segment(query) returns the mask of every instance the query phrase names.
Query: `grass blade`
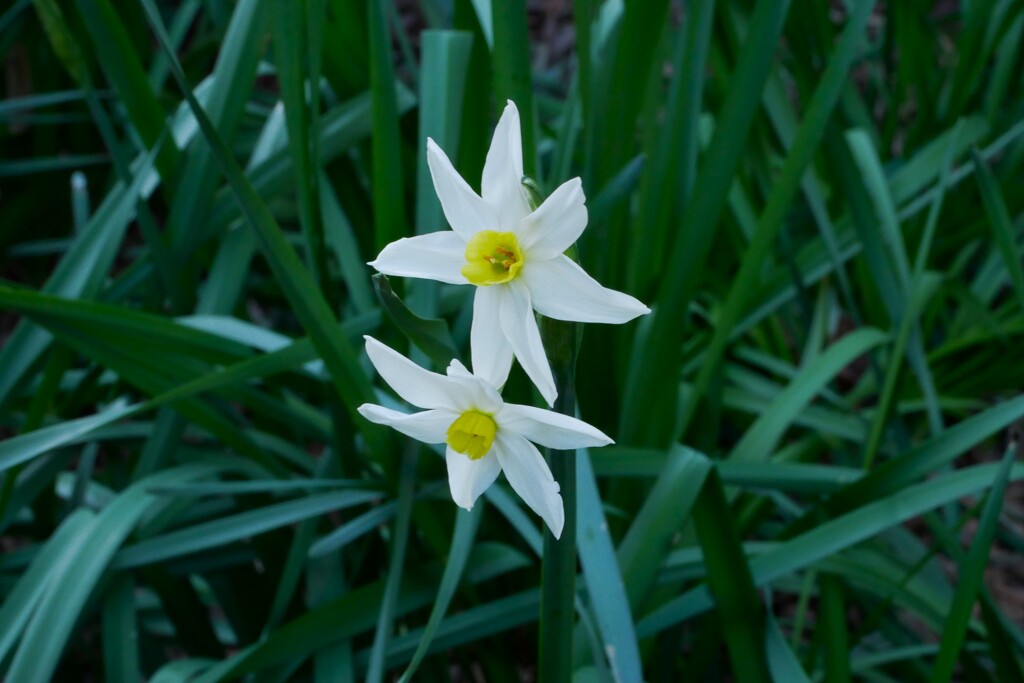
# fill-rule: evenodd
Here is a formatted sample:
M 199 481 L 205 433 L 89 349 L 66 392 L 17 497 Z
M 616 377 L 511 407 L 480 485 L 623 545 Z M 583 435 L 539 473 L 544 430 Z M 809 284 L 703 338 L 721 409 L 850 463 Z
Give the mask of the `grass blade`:
M 476 505 L 473 511 L 459 510 L 456 514 L 456 522 L 448 558 L 438 591 L 438 595 L 409 664 L 399 679 L 399 683 L 404 683 L 412 678 L 429 648 L 442 621 L 461 578 L 476 536 L 484 505 Z
M 1018 450 L 1018 443 L 1012 443 L 1004 456 L 987 497 L 970 550 L 964 557 L 958 572 L 956 593 L 943 630 L 939 651 L 930 679 L 934 683 L 938 683 L 951 680 L 962 648 L 977 595 L 998 525 L 1003 502 L 1003 497 Z
M 322 357 L 343 402 L 353 415 L 360 404 L 372 400 L 372 391 L 369 381 L 356 361 L 355 351 L 345 338 L 336 333 L 337 321 L 309 273 L 305 269 L 270 212 L 235 161 L 189 88 L 180 66 L 170 50 L 159 15 L 150 0 L 142 0 L 147 16 L 161 45 L 171 60 L 172 73 L 186 97 L 199 125 L 241 206 L 251 228 L 255 231 L 262 250 L 273 270 L 275 277 Z M 376 456 L 385 459 L 390 452 L 384 430 L 368 425 L 362 430 Z
M 996 239 L 996 243 L 1003 258 L 1011 282 L 1019 303 L 1024 311 L 1024 267 L 1019 249 L 1016 245 L 1015 233 L 1012 221 L 998 184 L 991 171 L 976 149 L 971 149 L 971 158 L 984 205 Z

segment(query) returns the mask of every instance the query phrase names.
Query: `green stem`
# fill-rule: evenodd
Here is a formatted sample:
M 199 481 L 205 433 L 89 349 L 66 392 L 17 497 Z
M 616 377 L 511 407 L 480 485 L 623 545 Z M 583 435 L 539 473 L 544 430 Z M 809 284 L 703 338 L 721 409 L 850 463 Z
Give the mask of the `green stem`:
M 557 539 L 545 528 L 543 546 L 539 644 L 539 680 L 543 683 L 559 683 L 572 678 L 572 664 L 575 588 L 577 569 L 576 546 L 577 510 L 576 475 L 576 451 L 553 451 L 549 451 L 549 463 L 555 480 L 559 483 L 565 512 L 565 521 L 561 536 Z M 539 321 L 541 334 L 559 393 L 554 405 L 555 412 L 575 416 L 575 389 L 574 374 L 576 349 L 580 325 L 543 318 Z

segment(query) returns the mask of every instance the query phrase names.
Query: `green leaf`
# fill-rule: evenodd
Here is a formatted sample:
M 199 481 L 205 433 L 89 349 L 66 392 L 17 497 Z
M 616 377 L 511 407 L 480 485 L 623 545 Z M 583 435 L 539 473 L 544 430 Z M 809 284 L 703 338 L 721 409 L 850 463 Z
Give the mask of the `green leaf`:
M 816 395 L 827 387 L 837 375 L 859 357 L 888 340 L 887 334 L 875 329 L 863 328 L 846 335 L 802 368 L 796 378 L 788 384 L 730 452 L 728 458 L 746 461 L 765 459 L 771 455 L 785 431 Z
M 135 600 L 134 593 L 136 583 L 130 574 L 116 575 L 103 606 L 103 616 L 104 672 L 106 680 L 128 683 L 140 680 L 140 670 Z
M 946 619 L 939 650 L 930 679 L 934 683 L 951 680 L 961 651 L 972 614 L 975 601 L 988 561 L 990 551 L 997 529 L 1003 502 L 1003 497 L 1018 450 L 1018 443 L 1012 443 L 1004 456 L 986 500 L 969 552 L 965 555 L 957 573 L 956 593 Z
M 388 244 L 408 234 L 405 207 L 405 193 L 400 144 L 399 114 L 395 91 L 396 81 L 393 64 L 392 43 L 387 21 L 386 0 L 369 0 L 368 13 L 368 31 L 371 57 L 370 66 L 373 125 L 372 145 L 373 173 L 371 188 L 373 199 L 375 245 L 378 251 Z
M 52 575 L 52 588 L 46 592 L 27 627 L 7 674 L 11 680 L 45 683 L 50 680 L 60 660 L 60 655 L 87 601 L 114 554 L 155 499 L 146 488 L 161 483 L 174 483 L 212 475 L 223 469 L 224 465 L 204 464 L 183 466 L 163 471 L 139 481 L 123 491 L 101 511 L 87 533 L 81 536 L 82 541 Z
M 711 469 L 693 507 L 693 518 L 707 569 L 707 587 L 714 599 L 716 612 L 729 650 L 733 674 L 740 683 L 769 680 L 769 672 L 763 644 L 766 638 L 765 631 L 764 610 L 756 592 L 750 568 L 741 546 L 739 534 L 717 470 Z
M 451 335 L 448 325 L 444 320 L 432 318 L 423 318 L 414 313 L 393 291 L 387 276 L 377 273 L 372 278 L 378 300 L 387 315 L 401 332 L 430 358 L 437 367 L 446 368 L 451 361 L 460 357 Z
M 451 547 L 438 590 L 438 594 L 427 622 L 418 641 L 417 647 L 406 669 L 399 679 L 399 683 L 404 683 L 412 678 L 429 648 L 449 606 L 460 581 L 476 537 L 484 506 L 480 503 L 471 511 L 459 510 L 456 514 L 455 528 L 452 537 Z
M 176 174 L 180 158 L 179 150 L 165 128 L 166 116 L 147 78 L 138 54 L 132 44 L 121 17 L 108 0 L 78 0 L 76 4 L 87 28 L 96 55 L 111 84 L 116 91 L 141 139 L 150 150 L 158 150 L 156 162 L 164 185 L 170 187 L 176 185 Z
M 786 641 L 777 621 L 769 610 L 767 615 L 766 642 L 765 648 L 767 657 L 768 665 L 774 683 L 810 683 L 810 680 L 790 646 Z
M 54 576 L 59 576 L 67 570 L 68 564 L 80 551 L 95 523 L 95 515 L 90 511 L 78 508 L 57 527 L 26 568 L 18 582 L 6 595 L 0 611 L 0 662 L 4 661 L 18 640 L 45 592 L 53 587 Z
M 173 74 L 184 94 L 204 136 L 238 200 L 248 223 L 255 233 L 274 275 L 322 358 L 346 407 L 355 416 L 357 406 L 372 399 L 372 389 L 368 379 L 358 364 L 355 351 L 345 338 L 335 333 L 337 322 L 330 308 L 265 204 L 243 173 L 190 90 L 180 66 L 170 49 L 159 15 L 150 0 L 143 0 L 144 9 L 158 40 L 170 59 Z M 363 433 L 376 457 L 387 460 L 390 456 L 389 440 L 382 429 L 366 424 Z
M 711 462 L 697 451 L 676 444 L 667 452 L 664 464 L 653 487 L 631 524 L 618 549 L 618 557 L 629 602 L 636 611 L 643 605 L 656 581 L 659 569 L 668 553 L 673 538 L 684 525 L 711 469 Z
M 369 630 L 377 623 L 385 586 L 383 580 L 360 587 L 293 620 L 261 642 L 243 650 L 197 678 L 194 683 L 209 683 L 231 679 L 281 663 L 304 657 L 327 644 L 338 642 Z M 478 543 L 474 547 L 468 560 L 466 582 L 475 584 L 527 566 L 524 556 L 508 547 L 489 543 Z M 416 572 L 404 573 L 394 616 L 399 617 L 414 609 L 430 605 L 436 596 L 441 570 L 435 562 L 418 567 Z M 531 609 L 536 610 L 536 602 Z
M 577 544 L 584 582 L 602 641 L 609 660 L 608 665 L 617 681 L 642 680 L 643 676 L 640 655 L 627 593 L 624 589 L 625 584 L 608 527 L 588 450 L 578 450 L 576 460 L 579 510 Z
M 385 658 L 398 605 L 403 577 L 406 571 L 405 560 L 408 547 L 416 481 L 416 464 L 419 448 L 415 445 L 407 445 L 402 458 L 402 469 L 398 494 L 398 508 L 391 542 L 388 573 L 383 595 L 380 601 L 372 645 L 365 680 L 371 683 L 379 683 L 383 680 L 385 672 Z
M 992 485 L 998 465 L 980 465 L 963 470 L 906 488 L 879 500 L 864 505 L 840 517 L 825 522 L 793 539 L 782 543 L 752 560 L 751 567 L 756 585 L 764 585 L 802 569 L 909 519 Z M 638 634 L 642 639 L 679 622 L 712 609 L 714 602 L 705 585 L 691 590 L 655 609 L 637 624 Z M 1024 477 L 1024 467 L 1018 467 L 1010 474 L 1013 480 Z
M 991 171 L 976 149 L 972 148 L 971 157 L 982 198 L 999 249 L 1019 303 L 1024 311 L 1024 269 L 1020 250 L 1016 245 L 1014 226 L 998 184 Z
M 112 568 L 123 569 L 150 564 L 220 546 L 333 511 L 373 501 L 381 497 L 377 491 L 340 491 L 310 496 L 227 516 L 148 539 L 123 549 L 113 558 Z
M 504 108 L 505 101 L 510 100 L 515 103 L 520 114 L 524 174 L 541 182 L 537 153 L 538 133 L 536 129 L 530 62 L 527 16 L 525 0 L 505 0 L 491 3 L 493 22 L 493 35 L 492 58 L 494 91 L 500 110 Z M 481 23 L 487 36 L 487 25 L 482 18 Z
M 730 85 L 728 96 L 722 108 L 705 158 L 711 160 L 699 171 L 690 200 L 680 223 L 685 229 L 678 231 L 666 249 L 665 260 L 673 266 L 666 269 L 654 302 L 652 317 L 646 334 L 634 342 L 634 358 L 625 389 L 619 423 L 620 440 L 633 445 L 666 446 L 670 440 L 676 420 L 677 386 L 663 379 L 677 376 L 681 361 L 678 344 L 678 330 L 683 328 L 689 304 L 699 285 L 703 269 L 736 169 L 745 146 L 772 63 L 766 56 L 772 54 L 781 34 L 789 4 L 788 0 L 767 0 L 756 4 Z

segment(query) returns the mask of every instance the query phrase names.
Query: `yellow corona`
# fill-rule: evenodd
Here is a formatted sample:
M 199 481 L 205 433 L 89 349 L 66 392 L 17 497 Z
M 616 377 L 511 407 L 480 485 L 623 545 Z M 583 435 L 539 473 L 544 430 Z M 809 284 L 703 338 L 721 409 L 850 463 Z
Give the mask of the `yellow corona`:
M 491 448 L 497 429 L 496 423 L 490 415 L 477 411 L 468 411 L 461 414 L 450 426 L 447 431 L 446 442 L 455 451 L 465 455 L 472 460 L 478 460 L 487 454 Z
M 516 277 L 524 262 L 523 255 L 514 233 L 486 230 L 476 233 L 467 243 L 465 251 L 466 265 L 460 270 L 470 283 L 480 286 L 487 286 L 508 282 Z

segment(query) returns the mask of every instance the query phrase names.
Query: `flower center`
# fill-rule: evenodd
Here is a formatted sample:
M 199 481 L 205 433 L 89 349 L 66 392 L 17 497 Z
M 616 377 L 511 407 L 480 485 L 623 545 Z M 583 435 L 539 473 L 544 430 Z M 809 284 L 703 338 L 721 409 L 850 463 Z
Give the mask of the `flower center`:
M 492 445 L 497 430 L 497 426 L 492 417 L 484 413 L 472 410 L 463 413 L 448 427 L 446 442 L 455 451 L 465 455 L 472 460 L 478 460 L 488 453 Z
M 515 278 L 523 264 L 523 254 L 513 233 L 485 230 L 476 233 L 467 244 L 465 254 L 467 263 L 461 269 L 462 274 L 473 284 L 483 286 L 505 283 Z

